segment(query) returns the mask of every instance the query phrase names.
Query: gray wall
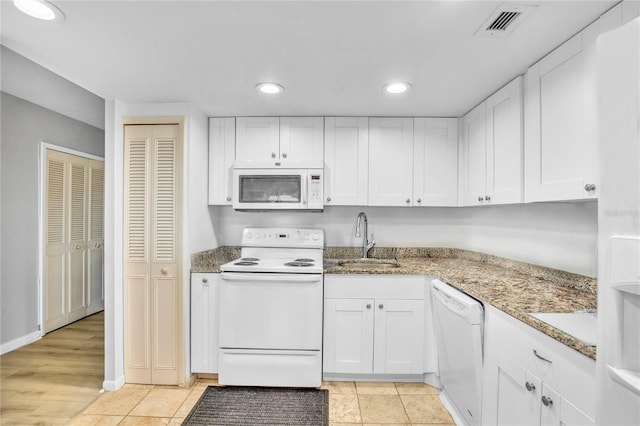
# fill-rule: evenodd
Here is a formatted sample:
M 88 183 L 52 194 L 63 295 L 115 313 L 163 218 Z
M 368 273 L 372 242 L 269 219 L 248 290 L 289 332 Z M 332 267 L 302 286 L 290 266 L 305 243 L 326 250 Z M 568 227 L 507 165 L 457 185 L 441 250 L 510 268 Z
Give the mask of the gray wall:
M 97 127 L 59 113 L 7 93 L 4 89 L 16 88 L 16 80 L 5 85 L 5 67 L 16 69 L 11 64 L 18 59 L 25 76 L 40 78 L 47 76 L 44 80 L 25 82 L 39 85 L 46 92 L 47 87 L 58 94 L 60 88 L 69 88 L 65 95 L 56 101 L 64 111 L 77 110 L 78 103 L 84 108 L 96 108 L 104 112 L 104 102 L 94 95 L 99 101 L 86 102 L 87 97 L 85 89 L 71 90 L 68 81 L 52 73 L 42 74 L 39 66 L 2 47 L 2 90 L 0 96 L 0 273 L 0 346 L 38 331 L 38 193 L 39 145 L 42 141 L 99 156 L 104 156 L 104 131 Z M 30 63 L 39 72 L 35 73 L 27 72 Z M 37 101 L 38 97 L 34 95 L 32 101 Z M 95 116 L 96 110 L 88 115 Z

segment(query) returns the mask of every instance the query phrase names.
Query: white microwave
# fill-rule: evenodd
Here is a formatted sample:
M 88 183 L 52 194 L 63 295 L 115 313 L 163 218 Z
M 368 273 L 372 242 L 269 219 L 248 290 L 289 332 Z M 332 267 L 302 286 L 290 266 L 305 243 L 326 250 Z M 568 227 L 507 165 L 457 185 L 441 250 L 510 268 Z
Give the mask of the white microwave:
M 323 169 L 319 168 L 308 169 L 268 168 L 248 168 L 234 167 L 233 174 L 233 206 L 235 210 L 246 211 L 294 210 L 322 211 L 323 207 Z

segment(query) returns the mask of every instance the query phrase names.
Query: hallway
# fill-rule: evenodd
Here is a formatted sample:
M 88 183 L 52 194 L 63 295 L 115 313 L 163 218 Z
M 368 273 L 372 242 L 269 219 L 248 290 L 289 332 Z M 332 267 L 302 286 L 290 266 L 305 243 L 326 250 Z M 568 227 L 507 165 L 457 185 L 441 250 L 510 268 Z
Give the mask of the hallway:
M 104 312 L 100 312 L 45 335 L 42 339 L 29 345 L 8 353 L 0 357 L 0 419 L 2 425 L 65 424 L 84 409 L 99 396 L 104 376 Z

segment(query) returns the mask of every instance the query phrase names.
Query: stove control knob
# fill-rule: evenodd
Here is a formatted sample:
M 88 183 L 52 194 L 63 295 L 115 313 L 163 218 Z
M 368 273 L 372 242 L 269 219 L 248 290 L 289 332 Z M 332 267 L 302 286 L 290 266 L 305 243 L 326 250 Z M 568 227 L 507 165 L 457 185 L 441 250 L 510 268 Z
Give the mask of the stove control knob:
M 319 234 L 315 234 L 315 232 L 312 236 L 312 238 L 315 242 L 316 241 L 319 239 Z
M 305 232 L 304 234 L 304 238 L 305 240 L 309 240 L 310 236 L 308 232 Z
M 261 238 L 261 234 L 259 232 L 255 234 L 255 239 L 259 239 Z
M 253 238 L 253 234 L 251 232 L 247 232 L 247 236 L 246 234 L 247 239 L 251 239 Z

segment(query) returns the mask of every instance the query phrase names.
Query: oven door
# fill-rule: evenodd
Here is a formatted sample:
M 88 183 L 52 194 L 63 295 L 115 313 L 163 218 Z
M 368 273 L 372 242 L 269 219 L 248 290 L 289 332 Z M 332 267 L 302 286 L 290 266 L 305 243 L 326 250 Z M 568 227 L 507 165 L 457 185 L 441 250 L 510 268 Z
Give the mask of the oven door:
M 322 343 L 323 274 L 248 273 L 222 273 L 220 291 L 220 348 L 291 350 L 321 350 Z

